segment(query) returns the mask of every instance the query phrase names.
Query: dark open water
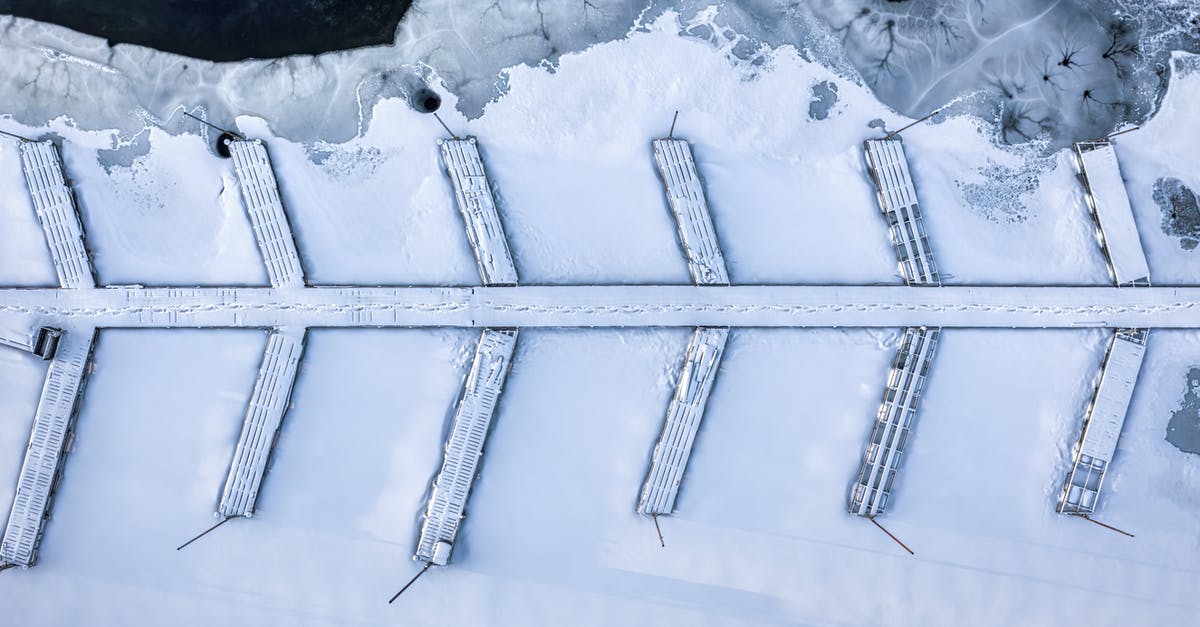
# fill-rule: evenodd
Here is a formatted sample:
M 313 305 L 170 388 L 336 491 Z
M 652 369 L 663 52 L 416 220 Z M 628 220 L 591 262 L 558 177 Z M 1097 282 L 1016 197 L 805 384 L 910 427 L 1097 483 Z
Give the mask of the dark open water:
M 0 0 L 0 14 L 9 14 L 49 22 L 108 39 L 112 43 L 132 43 L 211 61 L 232 61 L 250 58 L 270 58 L 298 54 L 311 54 L 393 42 L 397 24 L 411 4 L 411 0 Z

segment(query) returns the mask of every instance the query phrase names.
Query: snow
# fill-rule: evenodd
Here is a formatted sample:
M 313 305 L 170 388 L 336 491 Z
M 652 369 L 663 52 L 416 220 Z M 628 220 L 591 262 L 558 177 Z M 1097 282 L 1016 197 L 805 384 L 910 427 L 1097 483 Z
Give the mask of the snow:
M 1162 439 L 1184 373 L 1200 361 L 1200 331 L 1155 330 L 1100 504 L 1104 520 L 1136 532 L 1134 540 L 1053 512 L 1109 331 L 945 329 L 884 523 L 917 552 L 910 558 L 868 523 L 845 514 L 846 499 L 899 341 L 899 329 L 733 329 L 661 549 L 651 523 L 633 510 L 676 378 L 687 328 L 634 329 L 524 329 L 449 568 L 433 569 L 393 606 L 385 602 L 419 567 L 411 559 L 423 509 L 478 332 L 447 328 L 311 330 L 290 409 L 253 520 L 234 520 L 182 552 L 173 547 L 209 525 L 267 338 L 256 330 L 101 330 L 74 446 L 36 568 L 1 573 L 0 604 L 23 625 L 208 625 L 220 620 L 262 625 L 505 624 L 1185 624 L 1195 619 L 1194 556 L 1200 547 L 1200 462 Z M 444 118 L 457 134 L 478 136 L 519 271 L 528 284 L 689 283 L 648 145 L 681 110 L 677 133 L 690 140 L 734 284 L 901 284 L 860 152 L 871 118 L 903 123 L 860 85 L 782 47 L 755 65 L 734 61 L 707 43 L 680 38 L 671 15 L 631 37 L 562 57 L 556 68 L 517 66 L 507 72 L 508 93 L 470 121 L 448 106 Z M 281 131 L 321 117 L 236 118 L 238 131 L 267 143 L 309 278 L 315 284 L 476 285 L 479 277 L 435 147 L 441 127 L 392 98 L 378 102 L 363 133 L 344 143 L 300 143 Z M 77 194 L 101 283 L 260 285 L 267 283 L 231 169 L 195 134 L 146 131 L 145 152 L 125 165 L 111 161 L 120 136 L 63 117 L 40 129 L 3 120 L 5 131 L 64 137 L 65 168 Z M 979 120 L 953 117 L 905 131 L 905 145 L 931 240 L 948 284 L 1107 284 L 1106 270 L 1065 151 L 1055 152 L 1020 199 L 1019 220 L 998 220 L 971 200 L 963 185 L 987 183 L 993 167 L 1023 168 L 1031 153 L 998 146 Z M 1116 141 L 1156 285 L 1197 284 L 1195 260 L 1158 231 L 1151 183 L 1167 173 L 1192 183 L 1189 109 L 1200 75 L 1176 76 L 1159 120 Z M 45 365 L 31 355 L 0 349 L 0 503 L 10 501 Z M 52 285 L 54 274 L 40 236 L 18 174 L 3 170 L 0 276 L 7 285 Z M 819 122 L 793 106 L 824 80 L 837 85 L 839 103 Z M 2 145 L 0 166 L 16 164 L 15 149 Z
M 1137 228 L 1112 145 L 1105 142 L 1094 147 L 1083 144 L 1077 145 L 1077 153 L 1095 208 L 1094 215 L 1102 235 L 1114 282 L 1120 285 L 1149 282 L 1150 276 L 1142 244 L 1137 234 Z
M 1200 72 L 1187 70 L 1200 56 L 1178 53 L 1172 59 L 1172 80 L 1157 115 L 1138 130 L 1114 138 L 1113 143 L 1150 268 L 1151 282 L 1161 284 L 1200 284 L 1200 268 L 1194 252 L 1182 250 L 1175 239 L 1161 229 L 1162 213 L 1152 198 L 1156 179 L 1169 176 L 1177 178 L 1193 189 L 1200 189 L 1200 172 L 1194 166 L 1200 158 L 1200 144 L 1188 130 L 1194 120 L 1195 103 L 1200 99 Z

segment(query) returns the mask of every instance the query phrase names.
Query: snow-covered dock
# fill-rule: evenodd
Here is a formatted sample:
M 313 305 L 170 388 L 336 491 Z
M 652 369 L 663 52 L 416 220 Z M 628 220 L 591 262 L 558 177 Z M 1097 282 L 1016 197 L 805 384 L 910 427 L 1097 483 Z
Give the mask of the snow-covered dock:
M 252 516 L 257 498 L 283 418 L 288 408 L 304 343 L 304 332 L 275 331 L 270 334 L 258 375 L 250 398 L 241 433 L 235 449 L 217 511 L 222 517 Z
M 1150 284 L 1150 274 L 1142 243 L 1139 236 L 1131 207 L 1112 144 L 1107 140 L 1074 143 L 1074 150 L 1087 205 L 1097 225 L 1096 235 L 1104 253 L 1112 279 L 1118 286 L 1145 286 Z
M 675 219 L 681 247 L 685 253 L 694 284 L 726 285 L 730 283 L 725 263 L 690 146 L 684 139 L 655 139 L 652 143 L 655 159 L 664 185 L 669 207 Z
M 275 287 L 303 287 L 305 280 L 292 230 L 282 203 L 275 176 L 266 148 L 260 140 L 237 140 L 229 142 L 229 148 L 241 189 L 242 195 L 267 272 L 270 284 Z
M 907 328 L 901 346 L 889 374 L 887 388 L 873 429 L 867 445 L 857 481 L 851 491 L 849 509 L 851 514 L 868 517 L 873 517 L 885 511 L 905 446 L 916 416 L 921 394 L 940 333 L 939 329 Z
M 876 187 L 878 204 L 888 223 L 890 238 L 894 246 L 903 278 L 908 285 L 941 285 L 941 280 L 925 228 L 921 211 L 901 140 L 897 137 L 892 139 L 872 139 L 864 141 L 864 153 L 869 173 Z
M 0 566 L 31 566 L 36 562 L 38 549 L 54 495 L 62 474 L 64 459 L 70 449 L 77 404 L 93 345 L 94 330 L 77 330 L 63 336 L 56 356 L 50 364 L 34 419 L 28 446 L 18 477 L 17 487 L 4 535 L 0 545 Z
M 711 328 L 701 327 L 696 329 L 689 343 L 674 395 L 669 404 L 663 428 L 652 455 L 651 464 L 638 501 L 637 512 L 644 515 L 667 515 L 673 511 L 679 488 L 727 340 L 729 332 L 728 328 Z
M 226 288 L 158 288 L 116 287 L 92 290 L 32 289 L 0 289 L 0 315 L 35 315 L 42 324 L 66 328 L 84 321 L 102 327 L 204 328 L 223 327 L 634 327 L 638 326 L 813 327 L 904 327 L 911 326 L 1021 328 L 1198 328 L 1199 287 L 1006 287 L 950 286 L 935 289 L 888 285 L 864 286 L 729 286 L 633 285 L 617 286 L 441 287 L 315 287 L 293 290 L 248 287 Z
M 40 142 L 21 142 L 19 151 L 26 182 L 33 205 L 44 232 L 61 286 L 65 288 L 93 288 L 96 284 L 90 257 L 85 245 L 83 227 L 70 189 L 66 184 L 58 150 L 52 142 L 48 140 Z
M 446 443 L 443 463 L 429 498 L 414 559 L 437 565 L 445 565 L 448 561 L 483 452 L 484 445 L 512 359 L 518 333 L 516 329 L 485 329 L 482 333 L 456 412 L 450 435 Z
M 444 164 L 454 190 L 458 207 L 464 219 L 467 234 L 484 286 L 517 285 L 517 273 L 492 193 L 492 189 L 482 162 L 475 137 L 462 139 L 446 139 L 439 143 Z
M 1113 458 L 1143 361 L 1148 333 L 1144 330 L 1123 330 L 1115 333 L 1104 361 L 1100 381 L 1088 410 L 1079 442 L 1073 451 L 1073 464 L 1061 494 L 1057 508 L 1059 512 L 1071 514 L 1088 514 L 1094 512 L 1107 469 Z

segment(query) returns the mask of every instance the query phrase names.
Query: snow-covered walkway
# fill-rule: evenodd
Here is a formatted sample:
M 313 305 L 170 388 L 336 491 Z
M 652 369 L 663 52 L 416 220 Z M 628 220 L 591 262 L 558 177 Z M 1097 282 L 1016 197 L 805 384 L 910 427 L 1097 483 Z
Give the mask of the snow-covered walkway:
M 264 287 L 200 288 L 0 289 L 0 315 L 32 315 L 45 324 L 73 327 L 552 327 L 711 326 L 754 327 L 894 327 L 917 326 L 1021 328 L 1107 327 L 1112 328 L 1200 328 L 1200 287 L 961 287 L 847 286 L 727 286 L 640 285 L 634 286 L 398 287 L 325 287 L 279 290 Z

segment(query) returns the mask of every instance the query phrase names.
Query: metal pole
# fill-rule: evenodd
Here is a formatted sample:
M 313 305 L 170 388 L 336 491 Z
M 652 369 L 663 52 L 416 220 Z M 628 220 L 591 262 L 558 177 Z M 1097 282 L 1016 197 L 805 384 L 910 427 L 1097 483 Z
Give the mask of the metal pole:
M 665 544 L 659 523 L 658 524 L 657 514 L 653 514 L 652 517 L 658 536 L 658 538 L 662 547 L 665 548 Z
M 26 142 L 31 142 L 34 141 L 27 138 L 17 134 L 1 130 L 0 129 L 0 134 L 1 134 Z
M 1135 537 L 1133 534 L 1110 525 L 1094 519 L 1085 514 L 1080 517 L 1088 521 L 1110 530 L 1121 534 L 1131 538 Z
M 182 549 L 216 529 L 232 518 L 231 516 L 226 516 L 219 522 L 181 545 L 176 550 L 178 551 Z
M 207 121 L 184 110 L 184 115 L 194 119 L 216 130 L 235 136 L 244 141 L 245 137 L 238 133 L 225 129 Z
M 440 117 L 435 111 L 433 115 L 451 137 L 456 140 L 460 138 L 457 135 L 453 133 L 443 120 Z
M 668 137 L 668 139 L 673 139 L 673 132 L 676 125 L 677 120 L 679 113 L 677 109 L 674 114 L 673 119 Z
M 412 585 L 433 565 L 432 562 L 427 562 L 423 569 L 418 573 L 394 595 L 389 599 L 388 603 L 391 604 L 404 592 Z
M 898 135 L 909 128 L 929 119 L 941 111 L 939 110 L 934 110 L 934 111 L 919 119 L 914 121 L 898 130 L 888 133 L 885 137 L 885 139 L 890 139 L 894 136 Z
M 871 522 L 911 555 L 915 555 L 912 550 L 888 530 L 875 520 L 874 516 L 868 517 Z

